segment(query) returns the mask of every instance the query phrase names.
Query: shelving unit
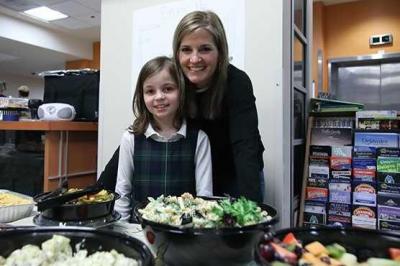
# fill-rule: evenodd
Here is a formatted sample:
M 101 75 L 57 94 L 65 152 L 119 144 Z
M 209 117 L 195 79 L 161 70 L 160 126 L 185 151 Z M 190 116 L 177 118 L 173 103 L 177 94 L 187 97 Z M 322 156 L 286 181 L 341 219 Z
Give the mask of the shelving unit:
M 342 226 L 362 227 L 371 229 L 400 231 L 400 140 L 399 117 L 395 115 L 394 117 L 364 118 L 360 116 L 370 113 L 365 112 L 311 112 L 308 120 L 307 141 L 305 151 L 305 164 L 303 173 L 302 192 L 298 227 L 313 223 L 329 224 L 338 223 Z M 338 117 L 354 117 L 354 127 L 358 125 L 357 121 L 366 120 L 380 120 L 371 124 L 375 126 L 383 125 L 383 129 L 363 129 L 353 128 L 351 135 L 351 144 L 342 144 L 352 146 L 350 149 L 340 145 L 329 145 L 329 141 L 318 145 L 330 146 L 331 155 L 324 158 L 315 158 L 315 151 L 312 158 L 309 157 L 317 147 L 312 147 L 313 141 L 313 125 L 320 125 L 316 119 L 325 118 L 320 121 L 325 121 L 327 126 L 341 124 L 337 122 Z M 316 179 L 310 173 L 323 178 L 326 174 L 329 178 L 313 183 Z M 317 165 L 320 163 L 325 166 L 320 169 L 314 167 L 308 168 L 312 164 Z M 307 196 L 312 200 L 312 204 L 307 204 Z M 379 121 L 391 120 L 391 123 L 380 123 Z M 358 133 L 369 133 L 362 136 Z M 307 191 L 307 185 L 312 188 Z M 316 146 L 321 149 L 325 146 Z M 334 172 L 343 170 L 343 173 Z M 337 155 L 344 153 L 343 157 Z M 305 221 L 305 212 L 307 216 Z
M 316 119 L 321 118 L 338 118 L 340 117 L 351 118 L 355 117 L 355 111 L 331 112 L 319 112 L 313 111 L 309 113 L 307 133 L 305 152 L 304 169 L 303 171 L 302 190 L 300 202 L 300 210 L 299 217 L 298 226 L 304 226 L 304 216 L 306 197 L 306 192 L 307 182 L 309 177 L 310 151 L 312 131 Z

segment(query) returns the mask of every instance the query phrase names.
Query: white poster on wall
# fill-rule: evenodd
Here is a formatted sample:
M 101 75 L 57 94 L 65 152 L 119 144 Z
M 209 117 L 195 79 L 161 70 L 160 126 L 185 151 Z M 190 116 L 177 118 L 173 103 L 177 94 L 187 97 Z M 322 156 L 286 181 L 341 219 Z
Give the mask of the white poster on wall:
M 184 0 L 161 5 L 153 6 L 134 11 L 133 18 L 133 79 L 135 83 L 139 72 L 144 63 L 154 57 L 162 55 L 172 56 L 172 44 L 174 31 L 178 23 L 184 15 L 195 10 L 210 10 L 216 13 L 223 22 L 228 41 L 229 49 L 230 62 L 243 70 L 244 65 L 245 37 L 245 0 Z

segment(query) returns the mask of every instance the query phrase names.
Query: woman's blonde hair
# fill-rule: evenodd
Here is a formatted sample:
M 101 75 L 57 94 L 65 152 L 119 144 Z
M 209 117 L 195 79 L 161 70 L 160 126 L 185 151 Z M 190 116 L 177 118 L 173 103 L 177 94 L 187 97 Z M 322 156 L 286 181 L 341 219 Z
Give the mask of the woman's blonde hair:
M 162 56 L 151 59 L 142 67 L 137 80 L 136 87 L 132 103 L 133 112 L 136 118 L 133 123 L 128 129 L 129 133 L 139 134 L 143 134 L 146 130 L 150 122 L 154 128 L 158 130 L 158 126 L 155 121 L 152 115 L 147 108 L 144 101 L 144 82 L 149 78 L 165 69 L 168 70 L 171 77 L 178 86 L 179 96 L 179 106 L 176 113 L 174 121 L 174 126 L 177 130 L 181 125 L 185 114 L 184 112 L 185 96 L 184 89 L 179 82 L 180 78 L 175 65 L 171 58 L 165 56 Z
M 213 76 L 211 83 L 206 92 L 204 92 L 201 107 L 197 106 L 198 111 L 194 110 L 189 111 L 190 116 L 194 116 L 198 113 L 205 118 L 212 119 L 217 117 L 221 113 L 222 103 L 226 87 L 227 79 L 227 73 L 229 64 L 228 47 L 225 31 L 222 23 L 218 16 L 213 11 L 194 11 L 184 16 L 179 23 L 175 31 L 173 41 L 173 51 L 175 63 L 182 78 L 181 82 L 184 82 L 189 101 L 194 97 L 195 90 L 193 89 L 194 85 L 185 77 L 179 62 L 179 58 L 180 46 L 183 38 L 189 34 L 199 29 L 205 29 L 211 34 L 218 51 L 218 64 Z M 193 102 L 189 104 L 194 104 Z

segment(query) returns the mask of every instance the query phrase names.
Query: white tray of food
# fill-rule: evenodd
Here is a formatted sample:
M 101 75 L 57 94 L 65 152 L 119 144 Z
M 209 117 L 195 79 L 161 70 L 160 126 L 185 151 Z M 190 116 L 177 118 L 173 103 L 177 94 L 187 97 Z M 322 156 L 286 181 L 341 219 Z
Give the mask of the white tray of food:
M 34 202 L 32 197 L 22 194 L 4 189 L 0 189 L 0 223 L 7 223 L 11 222 L 30 216 L 32 212 L 34 206 Z

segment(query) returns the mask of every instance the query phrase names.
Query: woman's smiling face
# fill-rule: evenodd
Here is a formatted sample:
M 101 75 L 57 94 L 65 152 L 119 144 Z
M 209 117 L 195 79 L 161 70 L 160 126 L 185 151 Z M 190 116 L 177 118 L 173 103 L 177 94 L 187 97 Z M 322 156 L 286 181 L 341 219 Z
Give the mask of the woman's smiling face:
M 178 56 L 180 65 L 186 77 L 199 88 L 204 88 L 208 87 L 212 79 L 217 68 L 219 53 L 212 36 L 207 30 L 200 28 L 182 38 L 179 48 Z

